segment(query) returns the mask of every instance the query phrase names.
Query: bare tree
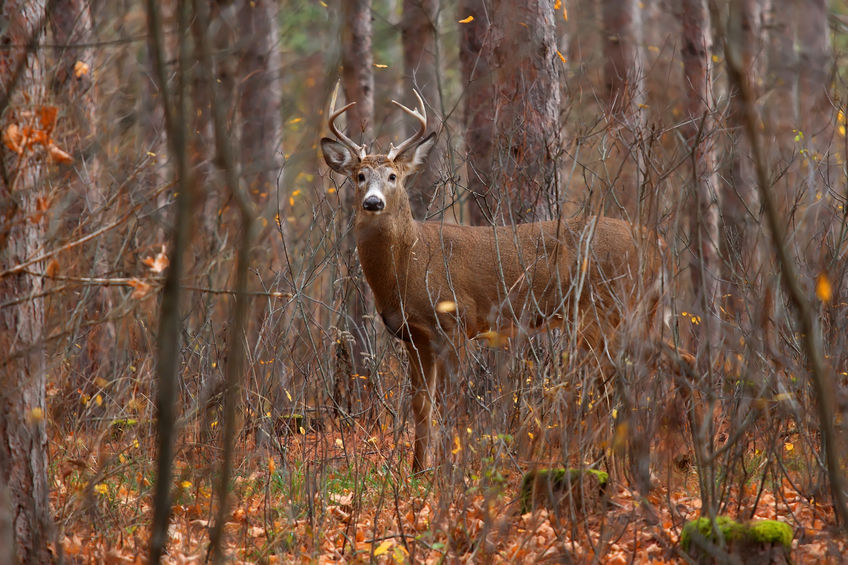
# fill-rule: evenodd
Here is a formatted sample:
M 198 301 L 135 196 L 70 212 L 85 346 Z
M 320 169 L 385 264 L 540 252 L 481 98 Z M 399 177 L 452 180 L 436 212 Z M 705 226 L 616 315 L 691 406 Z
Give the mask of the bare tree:
M 641 48 L 642 38 L 641 11 L 636 0 L 603 0 L 602 7 L 605 64 L 604 73 L 606 102 L 611 120 L 610 124 L 615 142 L 613 146 L 623 164 L 624 182 L 615 182 L 621 188 L 615 195 L 616 200 L 624 205 L 632 214 L 640 201 L 638 196 L 642 181 L 641 174 L 644 168 L 643 158 L 639 143 L 644 122 L 643 113 L 643 76 L 644 72 L 643 53 Z
M 429 116 L 438 115 L 441 109 L 441 100 L 439 84 L 437 23 L 439 11 L 439 0 L 404 0 L 401 24 L 405 72 L 406 76 L 420 93 L 426 103 L 432 107 L 428 109 Z M 410 201 L 414 216 L 418 219 L 424 219 L 440 178 L 439 168 L 442 160 L 441 148 L 437 145 L 415 180 L 409 187 Z
M 558 186 L 556 161 L 559 151 L 560 130 L 558 122 L 560 99 L 559 71 L 553 3 L 541 1 L 515 3 L 468 0 L 462 3 L 459 12 L 466 23 L 461 23 L 460 56 L 466 88 L 465 112 L 469 186 L 477 205 L 470 209 L 470 221 L 475 224 L 517 222 L 548 217 Z
M 490 174 L 493 163 L 492 155 L 494 132 L 494 107 L 495 95 L 492 72 L 492 48 L 489 36 L 491 11 L 486 0 L 461 0 L 457 12 L 461 17 L 460 26 L 459 54 L 464 92 L 465 147 L 468 191 L 470 195 L 469 219 L 471 224 L 482 225 L 493 222 L 496 205 L 494 194 L 490 192 Z
M 343 88 L 346 101 L 356 103 L 348 113 L 348 125 L 349 135 L 365 144 L 373 142 L 374 103 L 373 94 L 374 89 L 371 12 L 371 0 L 344 0 L 342 26 L 342 58 Z M 346 391 L 348 407 L 353 407 L 353 401 L 362 387 L 362 380 L 357 377 L 366 372 L 363 355 L 368 351 L 366 329 L 363 317 L 367 310 L 367 298 L 363 291 L 361 267 L 355 258 L 356 250 L 352 237 L 346 237 L 340 251 L 347 275 L 343 298 L 345 321 L 343 325 L 353 336 L 350 355 L 354 375 L 348 375 L 350 382 L 342 389 Z M 351 224 L 354 210 L 353 191 L 349 190 L 344 194 L 342 220 L 345 227 Z
M 718 182 L 713 144 L 714 134 L 711 46 L 711 29 L 706 0 L 684 0 L 681 9 L 682 38 L 681 52 L 684 70 L 684 89 L 687 95 L 688 125 L 686 129 L 688 141 L 691 147 L 695 205 L 689 207 L 690 267 L 693 287 L 705 313 L 704 319 L 705 335 L 715 348 L 718 336 L 717 301 L 719 297 L 720 264 L 719 251 L 718 197 L 717 192 Z
M 102 215 L 107 199 L 107 191 L 100 181 L 100 166 L 96 138 L 95 93 L 92 87 L 91 70 L 94 64 L 92 21 L 88 3 L 84 0 L 55 0 L 50 18 L 51 30 L 56 46 L 57 70 L 52 89 L 63 102 L 70 119 L 69 135 L 64 140 L 65 145 L 76 157 L 74 171 L 67 171 L 68 183 L 77 194 L 77 202 L 87 207 L 86 213 L 90 216 Z M 92 324 L 78 359 L 78 374 L 93 382 L 93 376 L 110 376 L 116 334 L 113 322 L 101 320 L 112 308 L 111 292 L 107 286 L 85 288 L 88 306 L 85 311 L 84 321 Z M 97 240 L 93 253 L 93 276 L 104 276 L 109 270 L 107 239 L 102 237 Z M 82 382 L 73 382 L 69 384 L 75 389 L 84 386 Z
M 639 83 L 641 70 L 641 21 L 639 8 L 635 0 L 602 0 L 602 12 L 604 32 L 604 45 L 605 65 L 604 72 L 606 92 L 609 108 L 613 114 L 630 113 L 641 102 L 642 92 Z
M 559 121 L 561 61 L 557 54 L 553 3 L 545 0 L 531 0 L 519 3 L 493 2 L 492 18 L 495 38 L 493 53 L 495 87 L 496 91 L 495 110 L 497 118 L 495 140 L 494 186 L 500 190 L 503 202 L 508 204 L 508 210 L 500 210 L 509 223 L 549 218 L 556 202 L 558 189 L 557 160 L 559 153 L 560 131 Z
M 746 318 L 741 302 L 743 294 L 758 287 L 761 282 L 761 254 L 758 248 L 759 202 L 754 175 L 753 161 L 748 140 L 742 133 L 742 122 L 744 115 L 739 97 L 733 95 L 730 100 L 728 123 L 734 134 L 730 165 L 730 178 L 721 187 L 721 211 L 724 278 L 728 285 L 725 309 L 739 320 Z M 743 70 L 742 76 L 755 98 L 758 94 L 759 75 L 758 58 L 762 44 L 762 16 L 760 0 L 734 0 L 730 5 L 727 33 L 727 44 L 737 51 L 738 60 Z M 758 311 L 765 313 L 765 308 Z
M 373 55 L 371 51 L 372 29 L 371 0 L 343 0 L 342 5 L 342 51 L 343 85 L 346 100 L 357 103 L 348 114 L 348 127 L 350 135 L 356 140 L 370 143 L 373 129 L 374 97 Z
M 45 430 L 46 398 L 46 370 L 42 330 L 44 321 L 41 279 L 19 270 L 0 277 L 0 303 L 15 298 L 22 299 L 0 309 L 0 348 L 7 356 L 0 376 L 0 493 L 8 491 L 9 513 L 14 519 L 14 546 L 2 548 L 11 559 L 24 563 L 46 563 L 54 560 L 50 551 L 51 519 L 48 500 L 47 441 Z M 0 9 L 0 15 L 5 23 L 4 40 L 8 47 L 0 51 L 0 107 L 5 123 L 38 128 L 40 105 L 46 103 L 43 53 L 35 49 L 46 21 L 46 2 L 42 0 L 6 1 Z M 37 254 L 44 242 L 45 220 L 34 220 L 46 192 L 45 152 L 38 146 L 23 146 L 18 153 L 3 147 L 0 191 L 3 231 L 0 235 L 0 270 L 6 271 Z

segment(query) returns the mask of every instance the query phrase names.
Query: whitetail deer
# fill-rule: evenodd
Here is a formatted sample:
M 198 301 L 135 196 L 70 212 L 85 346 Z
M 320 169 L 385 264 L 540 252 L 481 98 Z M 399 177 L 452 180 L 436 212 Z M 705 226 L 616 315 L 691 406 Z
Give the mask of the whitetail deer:
M 427 126 L 425 105 L 416 91 L 420 111 L 392 102 L 419 122 L 419 131 L 385 154 L 368 154 L 366 147 L 355 143 L 338 129 L 334 121 L 355 103 L 330 111 L 329 128 L 338 140 L 323 138 L 321 142 L 324 159 L 331 169 L 350 178 L 356 190 L 354 236 L 363 272 L 374 296 L 376 307 L 390 333 L 405 342 L 409 357 L 415 435 L 413 471 L 425 468 L 430 433 L 432 404 L 439 372 L 445 371 L 454 345 L 452 340 L 513 333 L 518 327 L 539 328 L 554 323 L 573 327 L 584 343 L 597 348 L 603 344 L 605 330 L 615 331 L 625 317 L 635 312 L 635 301 L 641 301 L 645 313 L 654 314 L 657 294 L 642 290 L 639 281 L 643 273 L 659 273 L 657 253 L 638 253 L 639 247 L 657 247 L 657 238 L 648 246 L 639 245 L 650 233 L 621 220 L 597 216 L 496 227 L 475 227 L 414 220 L 404 182 L 424 162 L 435 141 L 435 132 L 422 138 Z

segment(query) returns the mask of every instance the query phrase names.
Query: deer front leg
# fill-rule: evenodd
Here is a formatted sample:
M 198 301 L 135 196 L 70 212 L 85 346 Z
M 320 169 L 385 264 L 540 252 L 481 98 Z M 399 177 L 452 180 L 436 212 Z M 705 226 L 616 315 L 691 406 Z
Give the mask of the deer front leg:
M 424 344 L 407 343 L 407 348 L 410 367 L 410 376 L 412 388 L 412 410 L 415 432 L 414 445 L 413 472 L 419 472 L 426 468 L 427 460 L 427 453 L 429 446 L 433 396 L 435 391 L 436 373 L 436 357 L 429 343 Z

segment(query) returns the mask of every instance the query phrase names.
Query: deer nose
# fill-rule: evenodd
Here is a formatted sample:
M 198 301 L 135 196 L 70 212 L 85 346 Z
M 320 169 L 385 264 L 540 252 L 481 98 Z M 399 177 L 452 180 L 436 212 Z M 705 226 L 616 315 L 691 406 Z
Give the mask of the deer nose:
M 385 206 L 385 203 L 382 198 L 372 194 L 368 196 L 363 200 L 362 205 L 363 209 L 370 212 L 378 212 L 383 210 Z

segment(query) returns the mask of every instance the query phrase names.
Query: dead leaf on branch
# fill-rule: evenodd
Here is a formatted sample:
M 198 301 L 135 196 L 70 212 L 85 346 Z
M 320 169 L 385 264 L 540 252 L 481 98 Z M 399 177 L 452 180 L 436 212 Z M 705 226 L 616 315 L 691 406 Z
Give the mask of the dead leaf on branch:
M 158 274 L 163 272 L 169 266 L 169 260 L 166 254 L 166 249 L 165 245 L 161 245 L 161 251 L 154 257 L 147 256 L 141 261 L 150 268 L 153 272 Z
M 143 281 L 137 279 L 133 279 L 126 283 L 134 289 L 131 295 L 131 298 L 136 299 L 140 299 L 145 297 L 149 293 L 152 288 L 151 285 Z

